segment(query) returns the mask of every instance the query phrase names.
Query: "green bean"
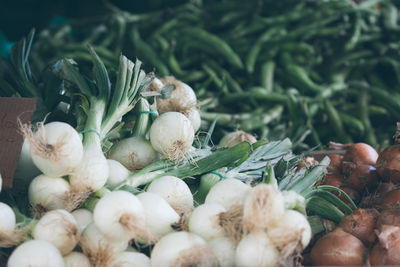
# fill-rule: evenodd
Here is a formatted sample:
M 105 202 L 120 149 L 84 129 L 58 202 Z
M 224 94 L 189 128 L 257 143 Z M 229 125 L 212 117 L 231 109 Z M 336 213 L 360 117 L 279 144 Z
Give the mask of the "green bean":
M 182 30 L 182 34 L 191 37 L 195 41 L 197 41 L 202 44 L 209 47 L 215 51 L 215 53 L 220 55 L 226 59 L 231 65 L 237 68 L 241 69 L 243 68 L 243 64 L 240 58 L 232 49 L 228 44 L 217 36 L 206 31 L 200 28 L 192 27 L 188 27 Z
M 204 78 L 205 78 L 206 74 L 202 71 L 191 70 L 189 73 L 184 73 L 182 77 L 186 82 L 193 82 L 201 80 Z M 178 76 L 179 78 L 179 75 Z
M 273 90 L 274 80 L 274 76 L 275 62 L 273 61 L 268 61 L 264 63 L 261 68 L 260 79 L 261 86 L 265 88 L 267 92 L 268 91 L 272 91 Z
M 114 48 L 115 53 L 119 53 L 122 49 L 122 47 L 124 42 L 124 38 L 126 30 L 126 21 L 120 16 L 115 16 L 115 20 L 114 21 L 116 30 L 116 37 L 114 42 L 115 47 Z
M 376 136 L 375 135 L 369 118 L 368 109 L 368 91 L 366 90 L 362 90 L 358 100 L 359 111 L 359 115 L 364 125 L 365 129 L 365 138 L 366 142 L 373 146 L 376 146 L 377 144 Z
M 205 62 L 217 72 L 221 74 L 226 80 L 227 84 L 231 88 L 236 92 L 243 92 L 243 90 L 237 81 L 233 79 L 229 72 L 221 67 L 221 66 L 214 61 L 212 60 L 208 60 Z
M 338 141 L 345 143 L 351 143 L 352 141 L 347 135 L 344 129 L 343 124 L 337 111 L 334 106 L 333 106 L 329 100 L 324 100 L 324 104 L 325 110 L 328 116 L 331 126 L 335 132 L 335 134 L 339 137 Z
M 268 30 L 263 34 L 261 35 L 255 44 L 251 48 L 247 57 L 246 63 L 246 67 L 248 72 L 251 73 L 254 71 L 254 66 L 257 59 L 259 53 L 264 43 L 269 40 L 274 36 L 284 35 L 286 32 L 285 30 L 278 28 L 273 28 Z
M 240 93 L 232 93 L 225 96 L 221 101 L 225 103 L 229 103 L 252 98 L 257 100 L 277 103 L 286 104 L 288 100 L 288 98 L 286 95 L 274 92 L 268 92 L 264 89 L 266 88 L 261 88 L 257 87 L 249 91 L 245 91 Z
M 226 83 L 218 77 L 217 73 L 211 68 L 205 64 L 202 64 L 202 67 L 205 72 L 209 75 L 212 80 L 216 85 L 219 89 L 220 91 L 226 94 L 228 93 L 226 86 Z
M 288 77 L 288 78 L 293 84 L 306 93 L 317 94 L 322 92 L 323 91 L 322 87 L 321 87 L 313 82 L 309 77 L 306 70 L 303 68 L 299 66 L 292 63 L 293 64 L 286 65 L 285 67 Z
M 302 42 L 286 42 L 288 43 L 284 43 L 281 47 L 281 51 L 293 53 L 312 54 L 315 52 L 314 47 L 306 43 Z
M 153 37 L 160 36 L 165 33 L 167 33 L 173 29 L 171 28 L 173 28 L 177 26 L 179 21 L 178 18 L 174 18 L 166 22 L 161 24 L 161 26 L 156 29 L 152 34 Z
M 133 28 L 130 34 L 131 41 L 134 46 L 134 48 L 138 57 L 143 57 L 143 59 L 151 64 L 156 68 L 157 74 L 161 76 L 165 76 L 169 75 L 169 71 L 167 67 L 165 65 L 160 59 L 156 52 L 145 42 L 141 39 L 139 32 L 137 28 Z
M 170 51 L 168 58 L 168 65 L 173 73 L 176 75 L 184 75 L 184 71 L 181 68 L 174 54 L 173 55 L 173 51 Z
M 372 116 L 388 116 L 389 114 L 389 112 L 384 107 L 373 105 L 368 105 L 368 114 L 370 114 Z
M 242 120 L 240 125 L 244 131 L 252 131 L 270 123 L 271 121 L 276 120 L 280 117 L 281 117 L 283 110 L 283 106 L 281 105 L 277 105 L 258 115 L 253 115 L 251 118 Z
M 363 136 L 365 129 L 363 122 L 355 117 L 348 114 L 347 113 L 339 112 L 339 116 L 341 121 L 342 121 L 344 126 L 349 128 L 349 130 L 353 130 L 357 135 Z
M 354 83 L 354 82 L 351 84 L 362 90 L 366 88 L 374 102 L 379 104 L 386 108 L 395 118 L 400 118 L 400 99 L 399 99 L 388 92 L 377 87 L 365 85 L 366 84 Z M 359 90 L 358 90 L 353 93 L 358 94 L 359 94 Z
M 357 13 L 353 28 L 353 31 L 351 35 L 351 38 L 346 42 L 344 47 L 345 51 L 349 51 L 354 49 L 355 47 L 356 46 L 361 34 L 361 19 L 360 14 Z

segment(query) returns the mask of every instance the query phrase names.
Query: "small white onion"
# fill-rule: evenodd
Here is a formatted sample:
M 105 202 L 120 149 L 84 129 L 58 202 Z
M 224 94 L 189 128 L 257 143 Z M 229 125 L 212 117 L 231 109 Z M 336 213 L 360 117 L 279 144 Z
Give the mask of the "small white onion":
M 199 111 L 195 108 L 191 108 L 182 113 L 191 121 L 191 122 L 195 132 L 196 132 L 200 129 L 201 123 L 201 116 Z
M 159 155 L 154 149 L 150 142 L 146 140 L 141 137 L 131 137 L 119 141 L 112 146 L 108 154 L 108 157 L 119 162 L 123 165 L 129 170 L 132 171 L 141 169 L 153 162 L 159 159 Z
M 77 131 L 67 123 L 61 122 L 52 122 L 46 124 L 38 129 L 38 131 L 34 134 L 28 129 L 24 128 L 25 137 L 29 143 L 32 159 L 36 166 L 46 175 L 54 177 L 61 177 L 70 173 L 81 162 L 83 155 L 83 146 L 81 140 Z
M 47 212 L 38 222 L 35 226 L 33 231 L 33 235 L 34 239 L 39 240 L 44 240 L 49 242 L 55 246 L 59 250 L 62 255 L 67 255 L 74 249 L 77 244 L 79 240 L 79 233 L 76 220 L 71 214 L 64 210 L 59 209 Z
M 79 165 L 75 168 L 69 179 L 71 187 L 76 191 L 82 193 L 89 191 L 94 191 L 98 190 L 103 187 L 106 183 L 109 175 L 109 170 L 107 160 L 101 150 L 99 151 L 96 149 L 90 149 L 86 150 L 83 158 Z
M 86 255 L 90 255 L 96 258 L 101 258 L 102 253 L 111 253 L 108 255 L 114 256 L 119 253 L 124 251 L 128 247 L 129 243 L 128 240 L 116 241 L 110 240 L 99 231 L 93 222 L 86 227 L 81 236 L 80 245 Z
M 55 246 L 50 243 L 46 241 L 40 240 L 30 240 L 18 246 L 12 253 L 8 260 L 7 265 L 9 267 L 42 267 L 46 266 L 57 267 L 64 267 L 64 263 L 63 258 L 61 254 Z
M 300 244 L 303 249 L 308 245 L 311 239 L 312 235 L 311 228 L 309 223 L 304 215 L 296 211 L 292 210 L 286 210 L 280 218 L 272 225 L 268 229 L 267 233 L 272 241 L 277 247 L 281 249 L 288 245 L 288 244 Z M 294 246 L 294 248 L 298 246 L 297 245 Z
M 0 237 L 2 234 L 7 235 L 8 235 L 12 234 L 15 229 L 16 225 L 16 218 L 15 214 L 10 206 L 5 203 L 1 202 L 0 203 Z
M 218 215 L 223 212 L 226 212 L 226 209 L 221 205 L 217 203 L 207 203 L 199 206 L 194 209 L 190 216 L 189 221 L 189 231 L 194 233 L 200 236 L 206 240 L 211 240 L 215 238 L 224 236 L 224 230 L 219 223 L 219 219 Z
M 161 90 L 164 86 L 164 85 L 160 79 L 156 77 L 155 76 L 152 82 L 148 88 L 146 89 L 149 91 L 157 91 Z
M 228 178 L 217 183 L 211 188 L 205 199 L 205 203 L 218 203 L 224 206 L 228 210 L 232 205 L 237 204 L 241 204 L 246 196 L 250 191 L 251 187 L 244 183 L 239 180 L 232 178 Z
M 123 253 L 118 254 L 111 264 L 112 267 L 150 267 L 150 258 L 146 255 L 142 253 L 136 252 L 121 252 Z
M 108 238 L 115 241 L 129 240 L 133 238 L 137 238 L 145 234 L 146 226 L 146 219 L 144 207 L 138 197 L 126 191 L 113 191 L 103 196 L 96 205 L 93 212 L 93 219 L 96 226 L 100 232 Z
M 178 178 L 174 176 L 164 176 L 155 180 L 151 183 L 147 189 L 147 192 L 151 192 L 157 194 L 166 200 L 171 207 L 179 214 L 186 213 L 193 209 L 193 196 L 187 184 L 183 180 Z
M 254 143 L 257 141 L 255 137 L 243 131 L 236 131 L 227 134 L 220 140 L 219 147 L 231 147 L 242 142 L 246 141 L 250 143 Z
M 81 209 L 74 210 L 74 211 L 70 213 L 73 215 L 77 222 L 77 226 L 80 234 L 81 233 L 82 233 L 87 226 L 91 223 L 93 222 L 93 216 L 92 212 L 86 209 L 81 208 Z
M 29 185 L 32 179 L 42 173 L 36 166 L 33 161 L 32 158 L 28 141 L 25 138 L 24 140 L 18 161 L 17 166 L 15 170 L 13 184 L 13 190 L 21 190 L 21 192 L 25 193 L 26 189 Z
M 151 232 L 157 236 L 162 236 L 173 231 L 171 225 L 178 222 L 180 218 L 174 209 L 160 196 L 154 193 L 149 192 L 145 192 L 138 195 L 137 196 L 144 208 L 144 212 L 146 217 L 146 224 L 148 228 Z
M 194 130 L 189 119 L 182 114 L 178 112 L 168 112 L 159 116 L 153 123 L 150 129 L 150 139 L 151 143 L 155 150 L 162 154 L 165 157 L 171 160 L 178 160 L 184 157 L 187 152 L 191 149 L 194 138 Z
M 126 179 L 129 175 L 129 170 L 124 167 L 121 163 L 115 160 L 109 159 L 107 159 L 107 161 L 109 169 L 109 176 L 107 180 L 107 185 L 110 189 L 114 189 L 116 187 Z
M 236 247 L 232 239 L 231 239 L 227 237 L 218 237 L 208 242 L 218 260 L 219 264 L 220 267 L 228 267 L 235 266 L 234 262 L 235 260 L 235 251 Z
M 217 266 L 217 260 L 210 247 L 202 238 L 195 234 L 182 231 L 168 234 L 159 240 L 154 247 L 151 254 L 151 267 L 180 266 L 199 266 L 203 267 L 210 266 Z
M 65 267 L 90 267 L 92 266 L 90 262 L 88 257 L 84 254 L 79 252 L 72 252 L 65 256 L 64 257 L 64 261 Z
M 251 233 L 243 238 L 238 244 L 236 249 L 235 258 L 235 266 L 239 267 L 272 266 L 276 266 L 279 260 L 280 255 L 278 250 L 273 244 L 266 233 L 262 231 Z
M 195 94 L 193 90 L 190 86 L 183 82 L 175 79 L 175 78 L 171 76 L 165 78 L 161 80 L 164 85 L 168 85 L 172 84 L 176 87 L 172 92 L 170 98 L 165 99 L 157 98 L 157 109 L 160 114 L 167 112 L 174 111 L 182 112 L 188 109 L 192 108 L 196 105 L 197 99 Z
M 251 231 L 255 229 L 261 229 L 266 230 L 269 226 L 280 218 L 283 214 L 285 210 L 284 204 L 284 200 L 283 196 L 279 190 L 275 186 L 260 183 L 252 189 L 251 193 L 247 196 L 244 202 L 243 211 L 243 227 L 245 231 Z
M 45 210 L 64 209 L 66 206 L 66 197 L 70 190 L 70 185 L 65 179 L 61 178 L 50 177 L 43 174 L 34 178 L 29 186 L 28 193 L 29 201 L 32 207 L 44 208 Z

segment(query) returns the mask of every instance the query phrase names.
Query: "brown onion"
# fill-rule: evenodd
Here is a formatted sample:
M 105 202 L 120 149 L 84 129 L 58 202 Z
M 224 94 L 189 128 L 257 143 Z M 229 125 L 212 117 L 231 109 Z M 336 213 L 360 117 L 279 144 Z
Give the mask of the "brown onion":
M 360 209 L 355 210 L 352 214 L 345 216 L 341 221 L 339 225 L 344 231 L 353 235 L 359 239 L 366 244 L 372 244 L 376 240 L 376 236 L 374 231 L 378 217 L 379 213 L 376 209 L 362 209 L 358 208 Z
M 341 173 L 341 165 L 343 157 L 342 155 L 336 154 L 331 154 L 330 156 L 329 154 L 330 162 L 330 163 L 327 169 L 328 169 L 328 172 L 337 173 Z
M 400 226 L 400 208 L 399 206 L 395 206 L 393 207 L 389 207 L 381 211 L 380 215 L 378 219 L 377 224 L 378 229 L 381 229 L 382 224 L 383 225 L 387 225 Z
M 395 185 L 391 183 L 380 183 L 374 191 L 363 198 L 359 206 L 360 207 L 364 208 L 375 207 L 379 206 L 382 201 L 383 197 L 389 192 L 397 188 L 396 187 Z
M 383 225 L 381 231 L 378 236 L 379 241 L 374 247 L 371 251 L 369 255 L 369 263 L 374 266 L 381 265 L 400 265 L 400 228 L 396 226 L 387 225 Z
M 376 167 L 379 175 L 385 181 L 391 181 L 396 184 L 400 183 L 400 146 L 399 144 L 393 145 L 386 148 L 380 153 L 376 163 Z
M 346 180 L 346 184 L 360 192 L 362 192 L 366 189 L 371 189 L 377 183 L 378 179 L 377 175 L 376 168 L 370 165 L 366 165 L 362 164 L 363 165 L 358 165 L 350 174 Z
M 397 188 L 398 187 L 394 184 L 390 182 L 386 183 L 380 183 L 375 191 L 375 194 L 377 194 L 381 196 L 384 196 L 391 191 Z
M 360 193 L 356 190 L 352 188 L 345 186 L 343 186 L 339 188 L 341 189 L 352 199 L 355 204 L 357 204 L 359 203 L 361 198 Z M 338 194 L 339 198 L 344 202 L 349 205 L 350 203 L 348 199 L 342 194 Z
M 396 205 L 400 205 L 400 189 L 396 189 L 387 193 L 382 200 L 381 205 L 383 208 L 387 207 L 391 207 Z
M 311 251 L 311 260 L 313 265 L 324 266 L 340 266 L 355 265 L 359 266 L 364 264 L 364 257 L 366 253 L 366 249 L 363 244 L 359 239 L 352 235 L 343 231 L 341 228 L 336 228 L 334 231 L 327 234 L 317 241 Z
M 344 178 L 343 175 L 336 173 L 328 173 L 324 178 L 321 184 L 326 185 L 328 185 L 338 187 L 342 186 L 344 182 Z
M 378 157 L 378 154 L 375 149 L 371 146 L 365 143 L 356 143 L 349 147 L 346 151 L 343 157 L 343 161 L 356 163 L 354 164 L 359 165 L 364 164 L 367 165 L 375 165 Z

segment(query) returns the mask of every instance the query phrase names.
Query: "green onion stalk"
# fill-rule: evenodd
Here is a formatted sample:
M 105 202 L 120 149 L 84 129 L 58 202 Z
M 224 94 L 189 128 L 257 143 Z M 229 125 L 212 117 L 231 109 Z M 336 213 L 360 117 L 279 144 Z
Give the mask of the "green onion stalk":
M 61 73 L 65 79 L 77 86 L 82 97 L 88 104 L 84 113 L 82 113 L 85 118 L 84 128 L 81 132 L 83 135 L 84 157 L 80 165 L 69 178 L 72 189 L 72 205 L 76 206 L 86 199 L 88 195 L 103 188 L 107 180 L 109 173 L 107 161 L 104 155 L 102 145 L 103 143 L 107 144 L 108 138 L 115 132 L 120 130 L 124 124 L 119 121 L 124 115 L 133 109 L 139 98 L 141 92 L 145 90 L 150 84 L 153 78 L 152 74 L 146 75 L 141 69 L 141 63 L 138 59 L 134 64 L 124 56 L 120 55 L 120 62 L 115 87 L 111 86 L 108 73 L 103 63 L 92 47 L 88 47 L 93 61 L 93 82 L 89 83 L 79 72 L 70 60 L 63 59 Z

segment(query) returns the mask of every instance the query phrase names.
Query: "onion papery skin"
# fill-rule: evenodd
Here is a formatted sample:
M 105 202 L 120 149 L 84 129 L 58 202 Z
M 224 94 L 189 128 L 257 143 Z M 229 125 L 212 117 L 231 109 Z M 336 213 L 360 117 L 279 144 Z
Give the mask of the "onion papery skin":
M 374 266 L 381 265 L 393 265 L 397 266 L 400 265 L 400 228 L 396 226 L 384 225 L 381 231 L 378 236 L 379 241 L 374 247 L 371 251 L 369 255 L 369 260 L 370 264 Z
M 359 192 L 363 192 L 363 191 L 368 189 L 372 189 L 373 186 L 377 184 L 378 178 L 376 170 L 376 168 L 370 165 L 366 165 L 362 164 L 363 165 L 359 165 L 353 170 L 352 170 L 346 180 L 346 184 L 351 187 L 355 189 Z
M 343 158 L 342 162 L 351 162 L 357 165 L 363 165 L 361 164 L 370 165 L 375 165 L 378 158 L 378 154 L 375 149 L 371 146 L 367 144 L 363 143 L 357 143 L 352 145 L 348 148 L 343 156 Z
M 352 214 L 345 216 L 341 221 L 339 226 L 346 232 L 351 234 L 359 239 L 367 245 L 372 244 L 376 240 L 376 236 L 374 230 L 376 228 L 376 224 L 378 219 L 379 213 L 376 209 L 362 209 L 358 208 L 360 209 L 355 210 Z
M 380 153 L 378 158 L 376 164 L 377 171 L 380 177 L 385 181 L 390 181 L 396 184 L 400 184 L 400 144 L 396 144 L 398 145 L 393 145 L 386 148 Z
M 364 264 L 364 260 L 366 252 L 366 248 L 360 240 L 354 236 L 350 234 L 345 232 L 340 228 L 336 228 L 334 231 L 327 234 L 318 240 L 314 246 L 311 251 L 311 260 L 313 265 L 320 266 L 348 266 L 346 265 L 360 266 Z

